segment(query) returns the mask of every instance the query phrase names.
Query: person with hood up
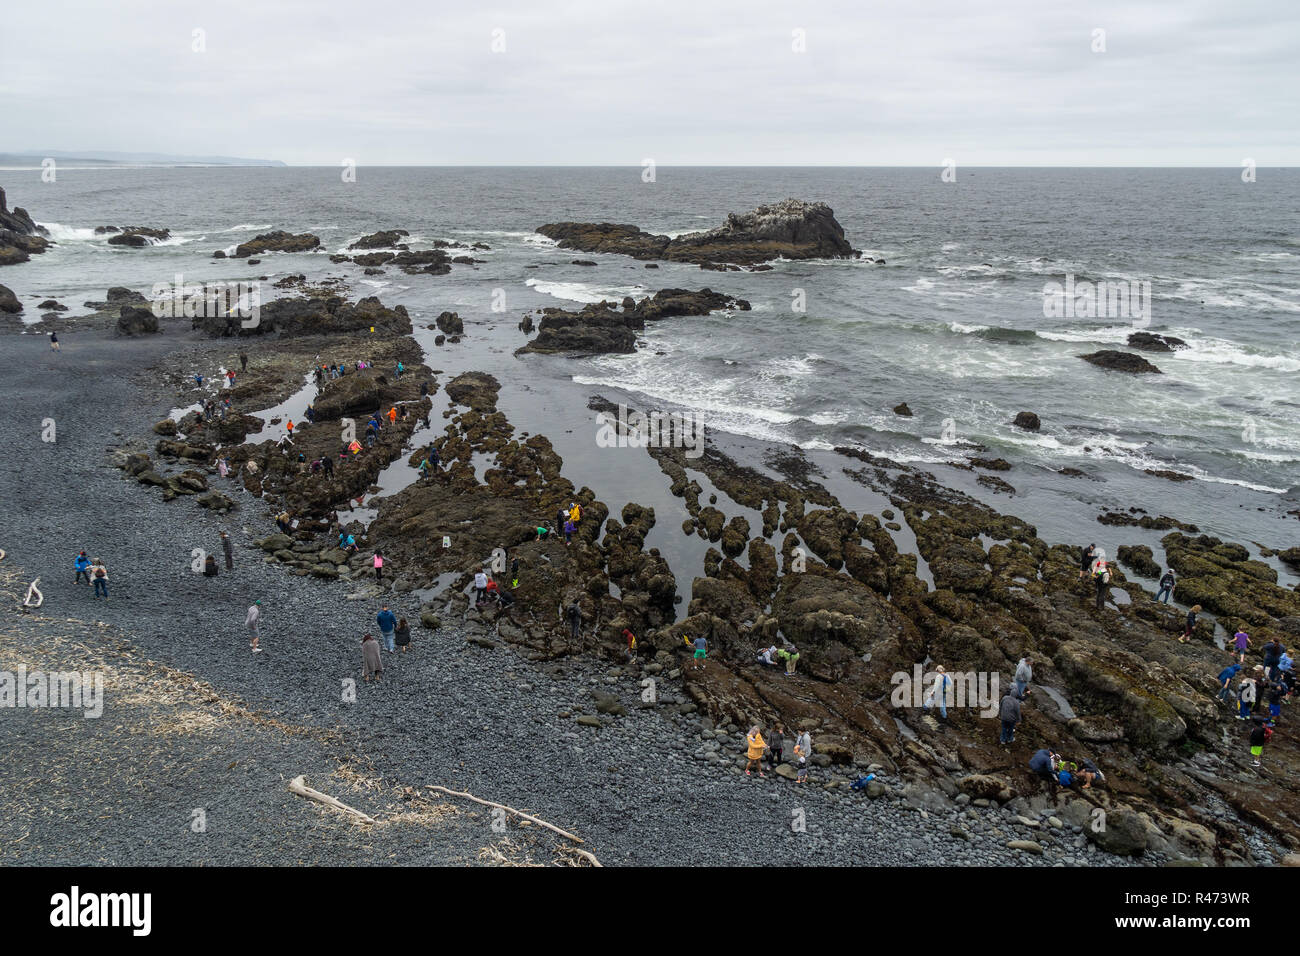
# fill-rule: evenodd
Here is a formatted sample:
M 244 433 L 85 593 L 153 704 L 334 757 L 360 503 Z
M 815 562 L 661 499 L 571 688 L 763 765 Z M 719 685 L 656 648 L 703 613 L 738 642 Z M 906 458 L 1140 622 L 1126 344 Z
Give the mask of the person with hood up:
M 361 645 L 363 660 L 363 676 L 365 681 L 369 682 L 373 676 L 376 680 L 382 675 L 383 669 L 379 643 L 372 634 L 366 633 L 362 639 Z

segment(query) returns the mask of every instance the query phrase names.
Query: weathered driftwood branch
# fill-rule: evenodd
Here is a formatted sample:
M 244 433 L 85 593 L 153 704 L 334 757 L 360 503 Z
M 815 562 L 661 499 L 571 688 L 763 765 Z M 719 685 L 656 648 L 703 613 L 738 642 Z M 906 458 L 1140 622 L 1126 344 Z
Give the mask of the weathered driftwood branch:
M 580 844 L 585 843 L 581 838 L 534 816 L 508 806 L 479 798 L 467 792 L 456 791 L 437 785 L 428 785 L 428 788 L 448 795 L 467 799 L 479 804 L 503 810 L 547 829 L 561 836 Z M 594 855 L 588 851 L 573 848 L 573 851 L 589 861 L 594 867 L 603 867 Z
M 291 780 L 288 785 L 288 789 L 294 793 L 333 808 L 355 816 L 363 822 L 372 824 L 378 822 L 373 818 L 358 810 L 343 803 L 335 798 L 307 786 L 304 775 L 299 775 Z

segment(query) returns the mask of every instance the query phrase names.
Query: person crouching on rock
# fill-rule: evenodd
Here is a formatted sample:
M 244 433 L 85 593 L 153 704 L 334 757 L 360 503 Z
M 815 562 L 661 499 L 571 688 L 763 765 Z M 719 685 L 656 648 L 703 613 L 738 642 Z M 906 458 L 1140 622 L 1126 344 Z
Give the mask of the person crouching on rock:
M 378 679 L 383 671 L 383 667 L 380 652 L 380 645 L 371 633 L 363 634 L 361 645 L 363 661 L 363 678 L 368 683 L 372 677 Z
M 761 735 L 760 728 L 755 724 L 747 735 L 747 760 L 745 775 L 750 776 L 752 767 L 758 766 L 760 778 L 766 776 L 762 769 L 761 761 L 767 746 Z
M 1061 760 L 1060 756 L 1043 747 L 1033 753 L 1028 763 L 1029 769 L 1044 780 L 1055 780 Z
M 203 574 L 208 577 L 214 577 L 218 575 L 218 568 L 214 554 L 209 553 L 205 560 Z
M 780 666 L 774 658 L 778 651 L 776 646 L 773 645 L 759 651 L 757 655 L 757 662 L 765 666 L 772 667 L 778 667 Z

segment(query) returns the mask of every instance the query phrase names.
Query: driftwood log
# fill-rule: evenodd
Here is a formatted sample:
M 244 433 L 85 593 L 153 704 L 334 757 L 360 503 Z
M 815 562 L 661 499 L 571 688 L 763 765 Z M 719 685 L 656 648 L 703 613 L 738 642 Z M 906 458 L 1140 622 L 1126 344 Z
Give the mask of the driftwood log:
M 524 812 L 499 803 L 485 800 L 463 791 L 456 791 L 437 785 L 428 785 L 429 789 L 452 796 L 467 799 L 473 802 L 502 810 L 545 828 L 555 833 L 579 844 L 585 843 L 581 838 L 534 816 Z M 588 851 L 576 848 L 572 851 L 585 859 L 595 867 L 603 867 L 596 857 Z
M 299 775 L 291 780 L 288 785 L 288 789 L 293 793 L 351 815 L 365 823 L 372 824 L 378 822 L 373 818 L 358 810 L 343 803 L 335 798 L 307 786 L 304 775 Z

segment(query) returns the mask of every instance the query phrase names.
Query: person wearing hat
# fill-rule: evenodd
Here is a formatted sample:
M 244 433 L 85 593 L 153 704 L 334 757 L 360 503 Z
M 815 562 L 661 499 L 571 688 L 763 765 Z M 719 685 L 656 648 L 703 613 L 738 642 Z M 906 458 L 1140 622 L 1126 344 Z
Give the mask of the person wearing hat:
M 246 620 L 246 625 L 250 638 L 250 646 L 255 654 L 261 652 L 259 623 L 261 615 L 260 606 L 262 602 L 258 598 L 248 609 Z
M 936 670 L 936 676 L 934 685 L 924 702 L 924 706 L 926 710 L 930 709 L 937 700 L 940 712 L 941 719 L 947 720 L 946 703 L 952 682 L 942 665 L 937 665 Z

